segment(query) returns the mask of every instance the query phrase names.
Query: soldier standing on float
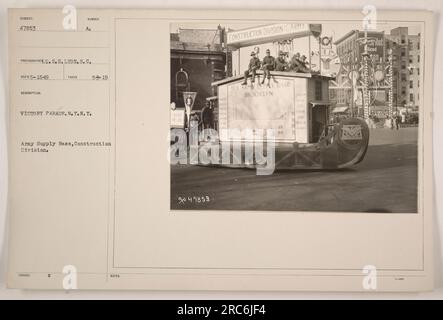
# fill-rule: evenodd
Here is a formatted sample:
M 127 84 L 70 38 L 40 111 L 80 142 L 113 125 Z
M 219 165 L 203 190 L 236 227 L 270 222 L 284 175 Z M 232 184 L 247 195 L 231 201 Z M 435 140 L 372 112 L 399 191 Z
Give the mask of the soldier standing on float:
M 276 60 L 276 66 L 275 70 L 278 71 L 286 71 L 289 69 L 289 65 L 286 60 L 285 58 L 286 54 L 282 51 L 279 51 L 279 56 Z
M 256 70 L 258 70 L 260 67 L 260 60 L 255 56 L 255 52 L 251 52 L 251 57 L 248 68 L 249 69 L 244 72 L 244 83 L 243 81 L 242 85 L 247 85 L 247 78 L 250 76 L 248 75 L 252 75 L 251 84 L 251 85 L 255 82 Z
M 264 76 L 262 81 L 261 83 L 262 85 L 265 81 L 265 78 L 269 79 L 268 80 L 268 87 L 270 84 L 270 80 L 271 76 L 270 71 L 273 71 L 275 67 L 276 61 L 275 63 L 275 58 L 270 55 L 270 51 L 268 48 L 266 51 L 266 55 L 263 59 L 262 64 L 262 68 L 264 72 Z

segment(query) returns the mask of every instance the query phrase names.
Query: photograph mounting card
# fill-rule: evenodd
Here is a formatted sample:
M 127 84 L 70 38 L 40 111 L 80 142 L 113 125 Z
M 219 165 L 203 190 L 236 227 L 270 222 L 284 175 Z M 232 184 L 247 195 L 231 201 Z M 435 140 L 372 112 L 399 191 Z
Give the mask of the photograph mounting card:
M 9 74 L 10 108 L 9 161 L 10 165 L 9 196 L 10 228 L 8 285 L 12 288 L 35 289 L 251 290 L 370 291 L 424 291 L 433 289 L 432 228 L 433 204 L 432 167 L 432 129 L 433 13 L 421 11 L 371 11 L 369 16 L 357 11 L 328 11 L 328 19 L 319 19 L 319 11 L 164 10 L 82 9 L 69 6 L 57 9 L 9 9 Z

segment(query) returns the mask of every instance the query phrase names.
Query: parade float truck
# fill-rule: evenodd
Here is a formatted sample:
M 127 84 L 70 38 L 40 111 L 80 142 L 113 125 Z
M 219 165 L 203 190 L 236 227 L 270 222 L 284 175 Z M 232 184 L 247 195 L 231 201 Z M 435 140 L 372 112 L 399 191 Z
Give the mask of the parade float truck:
M 254 157 L 253 164 L 244 160 L 249 137 L 238 135 L 239 132 L 257 131 L 263 134 L 263 143 L 267 144 L 266 129 L 272 129 L 274 134 L 275 148 L 275 169 L 333 169 L 349 167 L 358 163 L 364 158 L 368 146 L 369 136 L 369 130 L 365 120 L 358 118 L 351 118 L 343 119 L 336 123 L 330 122 L 330 107 L 328 89 L 330 77 L 308 73 L 272 72 L 271 85 L 259 85 L 262 75 L 259 71 L 254 87 L 242 85 L 243 77 L 233 77 L 212 83 L 217 87 L 218 97 L 218 132 L 228 132 L 219 136 L 219 143 L 235 142 L 240 143 L 242 152 L 242 163 L 231 163 L 227 166 L 256 168 L 259 164 Z M 255 136 L 254 144 L 261 136 Z M 233 148 L 230 155 L 235 156 Z M 267 150 L 266 145 L 262 149 Z M 229 134 L 233 132 L 235 136 Z

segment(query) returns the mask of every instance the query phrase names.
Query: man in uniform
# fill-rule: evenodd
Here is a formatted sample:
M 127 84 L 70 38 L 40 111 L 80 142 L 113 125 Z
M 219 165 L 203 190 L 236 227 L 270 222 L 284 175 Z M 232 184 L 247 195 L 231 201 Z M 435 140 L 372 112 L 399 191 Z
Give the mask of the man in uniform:
M 402 118 L 400 114 L 397 114 L 396 117 L 396 129 L 399 130 L 401 122 L 402 122 Z
M 279 55 L 277 59 L 276 60 L 276 66 L 275 70 L 278 71 L 287 71 L 289 68 L 289 66 L 286 60 L 286 55 L 283 51 L 279 51 Z
M 201 112 L 202 118 L 203 129 L 214 128 L 214 112 L 212 104 L 207 101 L 204 108 L 202 110 L 202 114 Z
M 269 79 L 268 80 L 268 87 L 270 84 L 270 80 L 271 76 L 270 71 L 273 71 L 275 68 L 275 58 L 271 56 L 270 51 L 268 48 L 266 51 L 266 55 L 263 59 L 262 64 L 262 68 L 264 72 L 264 76 L 262 81 L 261 83 L 262 85 L 265 81 L 265 78 Z
M 249 69 L 244 72 L 244 83 L 243 81 L 242 85 L 247 85 L 247 78 L 250 76 L 248 75 L 252 75 L 251 84 L 252 85 L 255 81 L 256 72 L 260 67 L 260 60 L 255 56 L 255 52 L 254 51 L 250 53 L 251 57 L 248 68 Z
M 310 68 L 308 68 L 308 64 L 309 64 L 307 60 L 307 57 L 304 55 L 303 54 L 300 60 L 301 64 L 301 70 L 299 71 L 304 72 L 310 72 Z
M 301 69 L 300 53 L 297 52 L 297 53 L 293 55 L 290 61 L 289 66 L 290 71 L 297 72 L 299 72 L 300 67 Z

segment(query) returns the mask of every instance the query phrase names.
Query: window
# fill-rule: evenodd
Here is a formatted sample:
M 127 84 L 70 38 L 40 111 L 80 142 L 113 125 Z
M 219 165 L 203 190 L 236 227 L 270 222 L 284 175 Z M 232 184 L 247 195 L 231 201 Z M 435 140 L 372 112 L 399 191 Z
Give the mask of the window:
M 410 80 L 410 83 L 409 88 L 413 88 L 413 80 Z
M 417 62 L 420 62 L 420 55 L 417 55 Z
M 414 94 L 411 93 L 409 98 L 410 102 L 413 102 L 414 100 Z
M 420 75 L 420 68 L 417 68 L 417 75 Z
M 322 81 L 318 80 L 316 80 L 315 83 L 315 99 L 318 100 L 322 100 Z

